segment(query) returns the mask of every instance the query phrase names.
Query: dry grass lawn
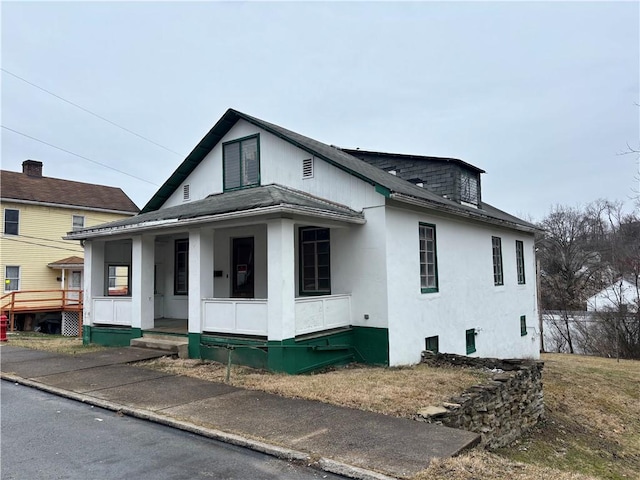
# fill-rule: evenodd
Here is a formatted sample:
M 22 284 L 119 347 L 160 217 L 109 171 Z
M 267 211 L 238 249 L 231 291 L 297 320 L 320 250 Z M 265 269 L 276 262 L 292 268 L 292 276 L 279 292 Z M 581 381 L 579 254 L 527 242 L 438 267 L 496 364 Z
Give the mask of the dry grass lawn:
M 86 346 L 82 344 L 82 338 L 76 337 L 70 337 L 33 332 L 17 332 L 8 334 L 8 345 L 71 355 L 86 353 L 103 350 L 106 348 L 98 345 L 88 345 Z
M 640 479 L 640 361 L 627 361 L 572 355 L 544 354 L 544 383 L 546 420 L 526 436 L 508 447 L 494 452 L 475 450 L 451 459 L 437 460 L 412 480 L 539 480 L 584 480 L 594 478 L 611 480 Z M 310 399 L 397 416 L 410 417 L 422 407 L 439 404 L 472 385 L 483 381 L 487 374 L 478 371 L 460 368 L 436 368 L 421 365 L 407 368 L 377 368 L 361 366 L 338 368 L 315 374 L 293 376 L 263 372 L 233 365 L 230 377 L 232 384 L 240 387 L 261 390 L 284 396 Z M 195 360 L 181 360 L 165 357 L 157 360 L 141 362 L 140 366 L 217 382 L 225 381 L 226 365 Z M 95 346 L 83 347 L 80 339 L 41 334 L 11 335 L 9 344 L 70 354 L 76 354 L 104 348 Z
M 271 373 L 233 365 L 230 376 L 230 383 L 235 386 L 273 393 L 281 396 L 314 400 L 391 415 L 403 417 L 412 417 L 419 409 L 431 405 L 438 405 L 467 388 L 483 381 L 488 374 L 475 370 L 459 368 L 436 368 L 420 365 L 409 368 L 381 368 L 358 365 L 332 369 L 320 373 L 296 376 Z M 203 362 L 196 360 L 181 360 L 165 357 L 144 362 L 141 366 L 212 381 L 224 382 L 226 374 L 226 366 L 213 362 Z

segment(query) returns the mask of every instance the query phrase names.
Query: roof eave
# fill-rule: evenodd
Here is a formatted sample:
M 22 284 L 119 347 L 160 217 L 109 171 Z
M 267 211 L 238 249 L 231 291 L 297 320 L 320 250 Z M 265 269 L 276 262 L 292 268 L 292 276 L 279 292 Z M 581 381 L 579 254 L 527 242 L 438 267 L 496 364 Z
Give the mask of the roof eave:
M 200 216 L 196 217 L 183 219 L 175 218 L 109 228 L 90 229 L 74 232 L 69 232 L 63 239 L 68 240 L 80 240 L 126 234 L 135 234 L 164 228 L 185 227 L 206 223 L 212 223 L 258 216 L 278 214 L 283 215 L 303 215 L 346 223 L 357 224 L 365 224 L 366 220 L 362 214 L 350 214 L 335 212 L 331 212 L 310 207 L 284 204 L 242 211 Z
M 391 193 L 390 198 L 405 203 L 409 204 L 437 210 L 456 216 L 468 219 L 473 219 L 479 221 L 534 234 L 538 231 L 537 227 L 524 225 L 518 223 L 500 219 L 483 214 L 482 210 L 472 211 L 447 205 L 443 203 L 422 199 L 399 193 Z

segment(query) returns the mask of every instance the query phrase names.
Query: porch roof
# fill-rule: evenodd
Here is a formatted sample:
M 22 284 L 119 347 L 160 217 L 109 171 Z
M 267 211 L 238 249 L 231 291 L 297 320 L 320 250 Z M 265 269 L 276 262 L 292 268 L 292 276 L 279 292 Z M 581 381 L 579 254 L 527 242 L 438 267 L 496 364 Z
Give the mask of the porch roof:
M 364 215 L 345 206 L 302 192 L 279 185 L 270 185 L 211 195 L 204 199 L 137 215 L 132 217 L 68 233 L 65 239 L 83 239 L 139 230 L 157 229 L 165 227 L 174 227 L 178 225 L 221 221 L 235 218 L 269 214 L 297 214 L 350 223 L 365 224 Z
M 67 269 L 71 268 L 76 269 L 83 269 L 84 265 L 84 258 L 77 256 L 71 256 L 48 264 L 47 267 L 54 269 Z

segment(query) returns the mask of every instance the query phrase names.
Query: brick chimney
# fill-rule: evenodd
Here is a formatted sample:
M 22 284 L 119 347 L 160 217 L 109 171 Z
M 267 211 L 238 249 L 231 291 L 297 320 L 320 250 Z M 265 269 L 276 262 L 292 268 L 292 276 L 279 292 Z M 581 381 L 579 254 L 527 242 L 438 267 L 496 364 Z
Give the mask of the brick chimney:
M 22 163 L 23 169 L 23 174 L 33 177 L 42 177 L 42 172 L 43 164 L 41 161 L 31 160 L 26 160 Z

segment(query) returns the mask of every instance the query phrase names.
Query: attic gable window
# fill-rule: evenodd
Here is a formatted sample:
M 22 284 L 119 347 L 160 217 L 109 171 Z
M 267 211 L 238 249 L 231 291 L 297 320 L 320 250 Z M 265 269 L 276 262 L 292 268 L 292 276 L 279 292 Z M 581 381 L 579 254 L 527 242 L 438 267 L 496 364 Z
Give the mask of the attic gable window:
M 476 175 L 471 172 L 466 171 L 462 171 L 460 179 L 460 197 L 461 201 L 472 204 L 477 206 L 479 202 L 478 195 L 478 179 Z
M 309 159 L 304 159 L 302 163 L 302 178 L 312 178 L 314 175 L 314 165 L 313 158 L 307 158 Z
M 260 182 L 259 135 L 256 135 L 228 142 L 223 144 L 223 176 L 224 190 L 226 191 L 258 186 Z

